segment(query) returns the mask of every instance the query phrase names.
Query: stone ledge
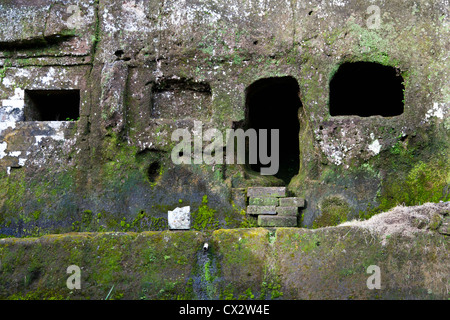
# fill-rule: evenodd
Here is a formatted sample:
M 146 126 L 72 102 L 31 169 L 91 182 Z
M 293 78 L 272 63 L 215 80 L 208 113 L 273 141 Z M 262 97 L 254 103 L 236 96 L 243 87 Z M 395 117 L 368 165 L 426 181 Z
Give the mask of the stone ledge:
M 0 275 L 0 299 L 32 299 L 95 300 L 104 299 L 112 278 L 116 288 L 120 288 L 124 300 L 154 299 L 219 300 L 224 298 L 222 290 L 206 297 L 203 288 L 210 284 L 199 278 L 197 270 L 203 270 L 208 261 L 212 261 L 211 274 L 220 289 L 232 284 L 234 299 L 244 296 L 250 287 L 256 298 L 263 300 L 271 297 L 260 294 L 263 282 L 268 276 L 267 270 L 276 270 L 280 276 L 276 283 L 281 286 L 279 299 L 290 300 L 321 299 L 390 299 L 448 299 L 447 282 L 435 280 L 428 270 L 448 270 L 448 247 L 450 238 L 421 229 L 408 236 L 402 232 L 392 233 L 384 246 L 382 233 L 369 233 L 365 225 L 320 228 L 315 230 L 287 227 L 271 228 L 220 229 L 212 232 L 188 231 L 174 231 L 87 233 L 57 234 L 44 236 L 40 238 L 12 238 L 0 239 L 0 250 L 2 254 L 2 263 Z M 387 274 L 391 277 L 382 290 L 368 290 L 366 283 L 369 276 L 366 272 L 367 267 L 374 263 L 374 257 L 383 274 Z M 74 264 L 82 267 L 81 290 L 68 290 L 66 281 L 70 275 L 66 273 L 67 267 Z M 40 272 L 35 273 L 35 280 L 28 286 L 18 286 L 30 273 L 30 267 L 37 265 Z M 208 260 L 198 259 L 205 255 L 203 248 L 205 242 L 209 242 Z M 148 286 L 149 279 L 165 279 L 156 286 Z M 424 259 L 432 248 L 434 259 Z M 412 241 L 414 245 L 414 254 L 410 254 Z M 145 285 L 148 289 L 145 295 L 142 289 Z M 198 287 L 189 283 L 199 281 Z M 407 279 L 404 274 L 415 274 Z
M 247 214 L 254 215 L 259 215 L 264 214 L 275 215 L 276 213 L 276 206 L 259 206 L 251 205 L 247 207 Z
M 273 197 L 250 197 L 249 200 L 249 205 L 264 206 L 278 206 L 279 202 L 279 198 Z
M 262 215 L 258 216 L 258 226 L 263 227 L 297 227 L 297 217 L 295 216 L 273 216 Z
M 285 197 L 286 195 L 286 187 L 249 187 L 247 191 L 247 196 L 250 197 Z
M 277 215 L 282 216 L 294 216 L 296 217 L 298 213 L 298 207 L 294 207 L 295 206 L 291 207 L 277 207 L 276 209 Z
M 305 199 L 296 197 L 291 197 L 287 198 L 280 198 L 279 201 L 280 206 L 285 207 L 299 207 L 304 208 L 305 206 Z

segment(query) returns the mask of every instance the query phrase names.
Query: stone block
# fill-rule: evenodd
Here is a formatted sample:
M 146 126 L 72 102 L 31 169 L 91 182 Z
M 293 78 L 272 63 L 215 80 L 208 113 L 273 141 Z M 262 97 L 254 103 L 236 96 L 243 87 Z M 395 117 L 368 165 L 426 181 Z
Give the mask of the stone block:
M 286 195 L 286 187 L 249 187 L 247 191 L 247 196 L 250 197 L 256 198 L 261 197 L 285 197 Z
M 258 226 L 263 227 L 297 227 L 297 217 L 293 216 L 273 216 L 262 215 L 258 216 Z
M 274 197 L 253 197 L 249 198 L 249 205 L 264 206 L 278 206 L 279 200 L 278 198 Z
M 185 206 L 187 207 L 177 208 L 168 212 L 168 221 L 169 229 L 172 230 L 189 230 L 190 228 L 190 206 Z
M 275 215 L 276 213 L 276 206 L 259 206 L 251 205 L 247 207 L 247 214 L 252 215 L 262 215 L 260 214 Z
M 297 216 L 298 212 L 298 207 L 278 207 L 277 206 L 276 211 L 279 216 Z
M 294 197 L 290 197 L 288 198 L 281 198 L 280 201 L 279 205 L 283 207 L 301 207 L 301 208 L 305 207 L 305 200 L 302 198 Z

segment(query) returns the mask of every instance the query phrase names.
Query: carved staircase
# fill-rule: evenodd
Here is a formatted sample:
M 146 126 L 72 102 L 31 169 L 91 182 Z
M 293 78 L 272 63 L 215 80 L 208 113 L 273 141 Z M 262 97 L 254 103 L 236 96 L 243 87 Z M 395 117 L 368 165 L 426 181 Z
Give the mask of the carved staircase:
M 247 215 L 257 216 L 258 222 L 258 226 L 265 227 L 298 227 L 298 219 L 299 209 L 305 207 L 305 201 L 303 198 L 293 197 L 286 197 L 286 187 L 249 187 L 247 191 L 248 202 L 247 211 Z

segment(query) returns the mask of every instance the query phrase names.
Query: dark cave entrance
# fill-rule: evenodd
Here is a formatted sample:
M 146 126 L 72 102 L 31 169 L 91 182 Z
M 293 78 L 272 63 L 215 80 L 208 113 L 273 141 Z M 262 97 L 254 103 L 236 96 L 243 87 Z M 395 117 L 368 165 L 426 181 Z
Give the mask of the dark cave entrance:
M 24 111 L 25 121 L 72 121 L 77 120 L 80 116 L 80 90 L 25 90 L 25 106 Z
M 159 161 L 153 161 L 149 166 L 147 170 L 147 176 L 150 182 L 153 183 L 156 181 L 160 174 L 161 164 Z
M 329 110 L 331 116 L 347 116 L 354 115 L 362 117 L 376 116 L 391 117 L 401 115 L 404 111 L 404 82 L 402 77 L 397 69 L 392 67 L 382 65 L 377 63 L 365 62 L 343 63 L 330 82 L 330 91 Z
M 297 81 L 292 77 L 281 77 L 277 78 L 267 78 L 258 80 L 249 86 L 246 91 L 246 120 L 245 129 L 253 128 L 257 131 L 259 140 L 259 129 L 268 129 L 268 144 L 269 156 L 271 151 L 270 138 L 270 129 L 279 129 L 279 168 L 278 173 L 274 176 L 284 181 L 287 186 L 293 177 L 298 174 L 300 162 L 299 155 L 299 132 L 300 128 L 298 111 L 302 106 L 299 96 L 299 86 Z M 258 155 L 258 163 L 246 165 L 252 170 L 259 173 L 262 167 L 267 167 L 260 162 Z

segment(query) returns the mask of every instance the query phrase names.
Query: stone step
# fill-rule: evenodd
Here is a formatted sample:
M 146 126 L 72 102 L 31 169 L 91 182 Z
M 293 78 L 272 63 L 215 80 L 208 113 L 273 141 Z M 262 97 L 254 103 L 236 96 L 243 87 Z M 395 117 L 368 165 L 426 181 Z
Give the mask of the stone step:
M 249 205 L 264 206 L 278 206 L 279 202 L 279 199 L 275 197 L 250 197 L 249 200 Z
M 265 214 L 272 215 L 276 215 L 276 206 L 261 206 L 251 205 L 247 207 L 247 214 L 252 215 L 260 215 Z
M 305 199 L 296 197 L 290 197 L 286 198 L 280 198 L 279 201 L 279 205 L 282 207 L 297 207 L 304 208 L 305 206 Z
M 297 216 L 298 212 L 298 207 L 294 206 L 295 207 L 277 207 L 276 209 L 277 215 L 282 216 Z
M 293 216 L 275 216 L 262 215 L 258 216 L 258 226 L 263 227 L 297 227 L 297 217 Z
M 286 187 L 249 187 L 247 191 L 247 196 L 250 197 L 256 198 L 261 197 L 285 197 L 286 195 Z

